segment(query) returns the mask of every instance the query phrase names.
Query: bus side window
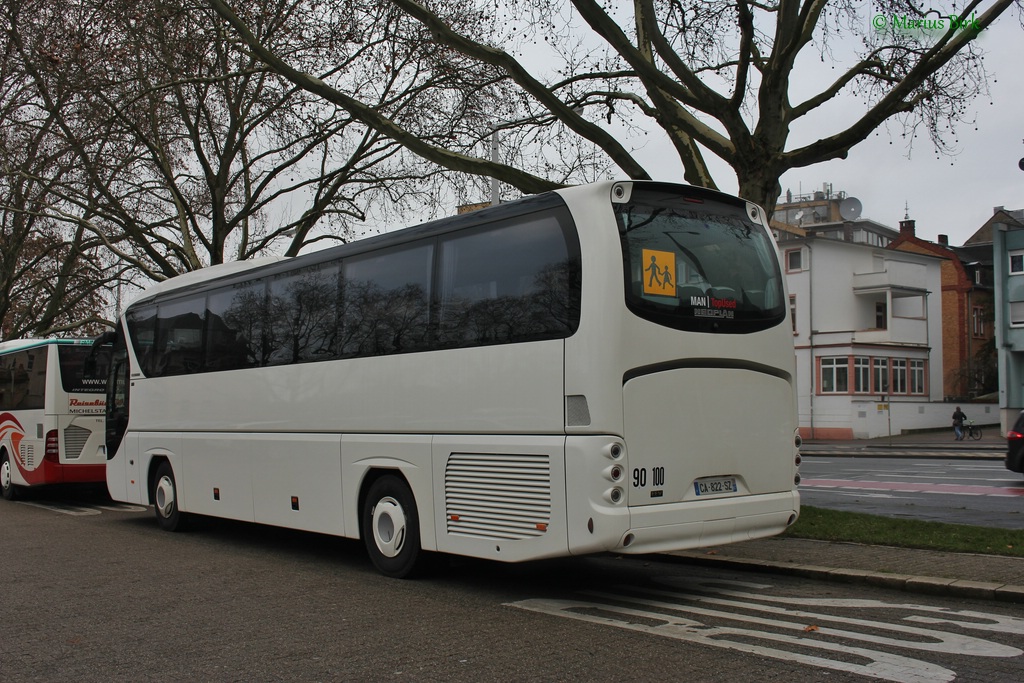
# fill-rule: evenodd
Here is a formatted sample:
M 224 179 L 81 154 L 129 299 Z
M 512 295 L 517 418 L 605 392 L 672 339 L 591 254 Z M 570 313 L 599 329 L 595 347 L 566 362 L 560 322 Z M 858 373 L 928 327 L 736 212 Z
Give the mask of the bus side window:
M 138 360 L 140 371 L 146 376 L 154 376 L 154 347 L 156 334 L 157 310 L 154 305 L 142 308 L 130 310 L 126 313 L 126 319 L 131 345 Z
M 169 376 L 196 373 L 202 369 L 202 340 L 205 317 L 205 296 L 161 304 L 158 309 L 157 334 L 154 350 L 154 364 L 153 368 L 155 376 Z
M 0 391 L 0 402 L 5 410 L 43 409 L 45 404 L 45 387 L 48 347 L 44 346 L 40 348 L 20 351 L 4 356 L 2 360 L 3 368 L 0 375 L 3 385 Z
M 416 243 L 391 250 L 346 258 L 342 267 L 342 308 L 340 316 L 340 351 L 343 356 L 368 356 L 417 351 L 429 348 L 429 319 L 433 247 L 432 243 Z
M 207 326 L 204 370 L 209 371 L 218 371 L 261 366 L 263 359 L 263 343 L 265 316 L 265 288 L 262 279 L 254 282 L 237 285 L 211 293 L 207 300 Z
M 281 275 L 271 280 L 268 294 L 265 342 L 266 365 L 276 365 L 336 358 L 337 332 L 338 267 L 330 264 Z
M 579 306 L 578 260 L 574 254 L 570 254 L 562 227 L 557 218 L 549 214 L 527 216 L 497 228 L 460 233 L 441 239 L 441 283 L 439 321 L 439 346 L 470 346 L 567 337 L 578 326 Z

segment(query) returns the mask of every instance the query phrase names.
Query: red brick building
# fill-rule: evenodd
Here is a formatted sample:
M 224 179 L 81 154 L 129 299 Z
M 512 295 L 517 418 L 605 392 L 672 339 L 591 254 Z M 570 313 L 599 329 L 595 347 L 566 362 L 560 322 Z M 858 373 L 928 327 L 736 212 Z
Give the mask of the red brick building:
M 962 247 L 950 247 L 946 235 L 940 235 L 937 243 L 915 236 L 915 221 L 907 219 L 900 222 L 900 236 L 888 245 L 889 249 L 932 255 L 941 258 L 943 361 L 944 376 L 943 395 L 950 400 L 973 398 L 998 390 L 993 341 L 994 335 L 992 245 L 990 237 L 986 240 L 982 234 L 984 227 Z

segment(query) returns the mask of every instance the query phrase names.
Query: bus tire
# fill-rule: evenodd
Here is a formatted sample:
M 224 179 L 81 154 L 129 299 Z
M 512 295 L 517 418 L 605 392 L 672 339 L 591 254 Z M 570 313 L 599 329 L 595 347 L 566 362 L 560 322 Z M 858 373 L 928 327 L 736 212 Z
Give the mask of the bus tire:
M 411 578 L 419 568 L 422 553 L 420 543 L 418 516 L 414 496 L 404 480 L 394 475 L 385 475 L 373 482 L 365 499 L 362 512 L 362 536 L 371 561 L 379 572 L 391 578 Z
M 184 530 L 187 520 L 187 515 L 181 512 L 179 508 L 176 483 L 173 471 L 168 461 L 164 461 L 158 467 L 152 482 L 151 498 L 159 526 L 164 530 L 173 532 Z
M 12 465 L 6 451 L 0 451 L 0 495 L 7 500 L 15 500 L 19 497 L 17 488 L 13 483 L 13 476 Z

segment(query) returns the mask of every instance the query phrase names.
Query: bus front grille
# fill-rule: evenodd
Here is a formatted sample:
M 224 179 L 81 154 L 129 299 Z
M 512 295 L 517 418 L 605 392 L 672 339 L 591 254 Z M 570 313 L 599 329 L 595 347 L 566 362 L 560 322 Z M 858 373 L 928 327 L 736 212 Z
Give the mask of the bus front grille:
M 64 454 L 67 459 L 75 459 L 79 458 L 92 432 L 88 429 L 73 425 L 68 427 L 64 431 Z
M 523 455 L 451 453 L 445 471 L 445 497 L 447 533 L 480 538 L 510 540 L 524 539 L 543 535 L 547 530 L 551 515 L 551 483 L 550 458 L 546 455 Z

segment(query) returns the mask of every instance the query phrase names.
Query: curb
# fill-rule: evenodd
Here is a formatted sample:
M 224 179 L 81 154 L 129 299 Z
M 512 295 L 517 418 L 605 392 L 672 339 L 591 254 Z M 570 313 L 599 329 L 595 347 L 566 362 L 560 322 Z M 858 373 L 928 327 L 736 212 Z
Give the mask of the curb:
M 834 449 L 826 449 L 810 448 L 803 446 L 800 450 L 801 456 L 841 458 L 867 457 L 884 459 L 889 458 L 971 460 L 1001 461 L 1005 460 L 1005 452 L 1001 451 L 981 449 L 966 452 L 954 449 L 902 447 L 896 446 L 891 448 L 878 446 L 858 448 Z M 881 452 L 872 452 L 876 450 Z
M 716 555 L 712 556 L 700 551 L 675 551 L 662 554 L 668 557 L 691 561 L 713 567 L 751 571 L 763 571 L 818 580 L 869 585 L 914 593 L 989 600 L 1011 603 L 1024 604 L 1024 586 L 957 579 L 918 576 L 790 563 Z

